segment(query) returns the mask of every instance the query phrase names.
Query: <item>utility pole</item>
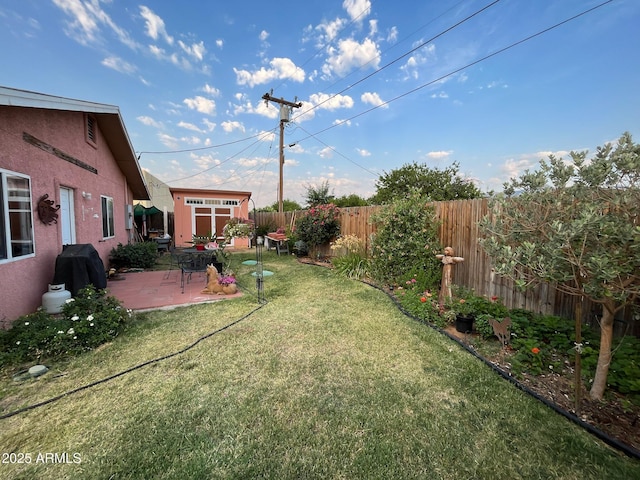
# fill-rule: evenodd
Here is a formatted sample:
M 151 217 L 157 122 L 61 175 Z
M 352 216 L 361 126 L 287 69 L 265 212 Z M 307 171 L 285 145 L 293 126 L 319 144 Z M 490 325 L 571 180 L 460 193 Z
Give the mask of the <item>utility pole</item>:
M 283 177 L 284 155 L 284 124 L 289 122 L 289 114 L 293 108 L 300 108 L 303 104 L 300 102 L 292 102 L 272 97 L 273 89 L 270 93 L 265 93 L 262 97 L 266 104 L 270 101 L 280 104 L 280 130 L 279 153 L 279 178 L 278 201 L 278 210 L 281 214 L 283 211 Z

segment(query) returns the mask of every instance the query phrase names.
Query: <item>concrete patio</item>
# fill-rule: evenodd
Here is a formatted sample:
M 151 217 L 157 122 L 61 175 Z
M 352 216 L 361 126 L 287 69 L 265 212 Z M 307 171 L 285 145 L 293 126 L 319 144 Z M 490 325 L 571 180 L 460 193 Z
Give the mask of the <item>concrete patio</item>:
M 124 307 L 132 310 L 139 311 L 170 308 L 195 304 L 213 302 L 237 297 L 243 295 L 240 291 L 233 295 L 212 295 L 200 293 L 206 285 L 206 275 L 202 273 L 194 273 L 188 284 L 185 278 L 184 294 L 182 293 L 181 282 L 181 271 L 177 269 L 163 271 L 152 271 L 120 273 L 113 279 L 108 280 L 107 287 L 108 294 L 115 297 L 122 302 Z

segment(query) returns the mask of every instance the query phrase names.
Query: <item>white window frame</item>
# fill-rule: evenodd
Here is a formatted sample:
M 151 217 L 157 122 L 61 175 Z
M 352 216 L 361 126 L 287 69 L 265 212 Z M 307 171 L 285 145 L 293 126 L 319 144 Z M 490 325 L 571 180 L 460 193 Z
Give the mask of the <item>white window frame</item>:
M 115 238 L 114 204 L 113 197 L 101 195 L 101 209 L 102 227 L 102 231 L 103 239 Z
M 3 241 L 0 245 L 0 263 L 5 263 L 35 256 L 35 242 L 32 194 L 31 189 L 32 184 L 30 176 L 0 168 L 0 233 L 3 237 Z M 24 215 L 25 221 L 21 222 L 21 228 L 25 230 L 20 238 L 12 238 L 11 226 L 11 213 L 18 213 Z M 14 190 L 11 198 L 9 195 L 9 190 L 7 178 L 12 176 L 24 179 L 28 182 L 28 188 L 21 191 Z M 14 253 L 14 244 L 21 244 L 26 245 L 30 252 L 22 254 Z M 18 199 L 25 205 L 21 208 L 9 208 L 10 198 Z

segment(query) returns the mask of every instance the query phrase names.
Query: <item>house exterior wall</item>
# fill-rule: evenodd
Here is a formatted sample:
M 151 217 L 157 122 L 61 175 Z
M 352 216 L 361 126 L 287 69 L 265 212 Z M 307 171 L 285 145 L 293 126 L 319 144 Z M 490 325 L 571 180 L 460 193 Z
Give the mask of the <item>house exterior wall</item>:
M 175 234 L 174 241 L 176 246 L 181 247 L 187 247 L 192 246 L 191 241 L 195 231 L 193 211 L 196 206 L 185 203 L 185 198 L 221 199 L 238 200 L 239 206 L 227 206 L 221 205 L 220 208 L 230 208 L 230 217 L 248 218 L 248 200 L 251 194 L 247 192 L 212 190 L 187 189 L 171 188 L 171 192 L 174 202 L 174 226 Z M 249 247 L 249 239 L 243 238 L 236 238 L 233 242 L 233 247 Z M 221 231 L 216 231 L 217 236 L 223 235 Z
M 62 235 L 60 223 L 47 225 L 40 221 L 37 214 L 37 202 L 42 195 L 47 194 L 57 205 L 60 201 L 60 187 L 70 188 L 73 197 L 76 244 L 92 244 L 107 268 L 110 251 L 119 243 L 128 244 L 130 232 L 125 229 L 125 204 L 132 204 L 132 194 L 124 175 L 116 163 L 113 155 L 96 124 L 97 137 L 95 148 L 85 140 L 85 113 L 47 109 L 0 106 L 0 168 L 30 176 L 34 232 L 35 255 L 6 261 L 0 260 L 1 297 L 0 304 L 0 327 L 7 327 L 10 322 L 21 315 L 32 312 L 41 305 L 42 298 L 54 276 L 56 258 L 62 251 Z M 114 198 L 114 237 L 103 240 L 101 194 Z M 53 153 L 45 151 L 23 140 L 23 132 L 98 170 L 97 174 L 70 162 Z M 83 192 L 91 193 L 91 198 L 83 196 Z

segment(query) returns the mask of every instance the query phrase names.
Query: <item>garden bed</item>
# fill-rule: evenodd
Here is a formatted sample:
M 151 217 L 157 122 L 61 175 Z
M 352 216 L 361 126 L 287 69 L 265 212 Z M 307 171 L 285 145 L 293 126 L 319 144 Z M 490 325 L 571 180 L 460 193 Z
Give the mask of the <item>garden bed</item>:
M 640 406 L 615 391 L 609 390 L 603 401 L 595 401 L 590 399 L 588 390 L 583 383 L 579 413 L 575 409 L 574 371 L 567 357 L 561 362 L 566 366 L 562 371 L 540 375 L 533 375 L 526 373 L 517 378 L 518 383 L 558 409 L 578 418 L 621 444 L 630 446 L 630 452 L 640 455 Z M 490 341 L 484 340 L 477 334 L 466 334 L 457 332 L 453 325 L 444 330 L 449 336 L 458 340 L 506 375 L 516 380 L 515 376 L 511 373 L 510 357 L 513 353 L 508 350 L 500 350 L 498 339 Z M 332 267 L 330 259 L 313 259 L 309 257 L 299 257 L 298 262 L 319 266 Z M 383 290 L 395 299 L 394 292 L 388 289 Z
M 525 373 L 518 379 L 519 383 L 554 405 L 558 408 L 576 416 L 586 423 L 592 426 L 621 443 L 640 451 L 640 406 L 634 404 L 623 395 L 611 390 L 607 392 L 603 401 L 595 401 L 590 399 L 588 390 L 583 383 L 582 387 L 581 400 L 579 413 L 575 411 L 575 402 L 574 371 L 568 358 L 564 360 L 565 367 L 562 371 L 539 375 L 532 375 Z M 493 341 L 482 340 L 476 333 L 468 334 L 457 332 L 453 326 L 448 326 L 445 331 L 448 335 L 456 338 L 462 343 L 474 350 L 477 354 L 488 361 L 507 375 L 511 376 L 510 356 L 514 353 L 508 349 L 499 351 L 499 344 L 497 340 Z

